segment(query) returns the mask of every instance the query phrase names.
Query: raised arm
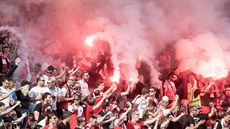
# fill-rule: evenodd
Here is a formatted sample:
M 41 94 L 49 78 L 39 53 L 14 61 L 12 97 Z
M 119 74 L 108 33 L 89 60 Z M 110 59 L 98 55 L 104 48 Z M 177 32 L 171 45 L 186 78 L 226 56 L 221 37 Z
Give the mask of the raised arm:
M 57 76 L 54 78 L 57 80 L 63 77 L 68 69 L 68 67 L 64 67 L 66 68 Z
M 1 101 L 5 99 L 11 95 L 11 94 L 17 90 L 14 89 L 12 90 L 8 93 L 1 96 L 0 97 L 0 101 Z
M 93 105 L 93 110 L 94 110 L 100 107 L 104 101 L 108 96 L 105 94 L 104 94 L 102 99 L 94 106 Z
M 141 95 L 137 95 L 132 101 L 132 104 L 135 104 L 137 99 L 140 97 L 141 97 Z
M 159 113 L 157 116 L 149 120 L 144 121 L 144 125 L 148 125 L 154 123 L 158 118 L 159 117 L 163 114 Z
M 172 107 L 170 108 L 170 112 L 174 110 L 176 107 L 178 103 L 179 97 L 178 95 L 175 95 Z
M 80 68 L 78 66 L 74 71 L 70 73 L 70 76 L 74 76 Z
M 208 115 L 208 117 L 212 117 L 214 115 L 215 111 L 214 103 L 210 102 L 212 103 L 209 104 L 211 108 L 211 111 Z
M 131 89 L 131 84 L 133 83 L 129 82 L 128 87 L 126 91 L 121 93 L 121 96 L 125 96 L 128 95 Z
M 10 113 L 8 112 L 10 112 L 19 105 L 22 103 L 20 101 L 16 101 L 18 102 L 13 106 L 7 109 L 0 114 L 3 115 Z
M 185 113 L 181 113 L 179 116 L 175 117 L 173 117 L 171 121 L 173 122 L 177 122 L 184 114 Z
M 215 82 L 211 82 L 208 86 L 201 90 L 201 92 L 200 96 L 204 96 L 208 91 L 214 83 Z
M 118 120 L 119 123 L 122 121 L 131 110 L 132 108 L 132 104 L 129 102 L 127 102 L 127 105 L 130 107 L 126 110 L 127 111 L 123 113 Z

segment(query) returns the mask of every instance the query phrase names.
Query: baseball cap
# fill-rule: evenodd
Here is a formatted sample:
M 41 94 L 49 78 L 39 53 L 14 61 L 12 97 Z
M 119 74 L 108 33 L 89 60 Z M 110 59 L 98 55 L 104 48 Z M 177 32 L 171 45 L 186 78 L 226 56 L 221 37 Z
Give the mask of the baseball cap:
M 169 101 L 169 98 L 167 96 L 163 96 L 162 99 L 164 101 Z

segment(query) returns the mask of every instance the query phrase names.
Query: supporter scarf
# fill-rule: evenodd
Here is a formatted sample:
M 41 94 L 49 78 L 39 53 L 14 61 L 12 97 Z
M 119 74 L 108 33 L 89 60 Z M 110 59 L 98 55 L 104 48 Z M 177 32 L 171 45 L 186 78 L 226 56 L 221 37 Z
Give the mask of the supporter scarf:
M 4 56 L 3 54 L 2 56 L 2 66 L 4 69 L 7 68 L 7 61 L 5 57 Z

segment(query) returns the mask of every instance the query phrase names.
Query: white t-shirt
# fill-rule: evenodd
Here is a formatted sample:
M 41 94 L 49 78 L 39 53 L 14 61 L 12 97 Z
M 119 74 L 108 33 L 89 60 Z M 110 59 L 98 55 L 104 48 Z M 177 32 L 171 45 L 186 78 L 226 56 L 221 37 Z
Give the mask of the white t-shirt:
M 146 99 L 142 97 L 141 97 L 137 99 L 136 102 L 136 103 L 138 106 L 139 118 L 142 118 L 143 117 L 143 113 L 146 108 L 148 107 L 149 101 L 146 97 Z
M 55 86 L 54 90 L 50 89 L 51 94 L 54 96 L 53 99 L 52 106 L 52 110 L 57 110 L 57 97 L 59 96 L 63 96 L 62 90 L 58 87 Z
M 88 84 L 82 80 L 80 80 L 78 81 L 81 87 L 81 91 L 82 95 L 88 95 L 90 92 L 88 88 Z
M 10 106 L 10 102 L 12 98 L 11 94 L 10 96 L 1 101 L 2 102 L 5 104 L 5 107 L 9 107 Z M 2 95 L 6 94 L 12 91 L 8 88 L 6 90 L 5 88 L 1 86 L 2 87 L 0 87 L 2 91 Z
M 38 96 L 43 94 L 47 92 L 50 93 L 51 93 L 49 88 L 48 87 L 44 87 L 37 86 L 33 87 L 31 90 L 30 88 L 29 95 L 32 99 L 33 98 L 39 97 Z M 34 110 L 36 104 L 40 103 L 42 101 L 36 101 L 36 102 L 31 104 L 32 107 L 31 108 L 33 112 L 33 108 Z
M 77 110 L 78 117 L 83 116 L 83 107 L 79 105 L 78 108 L 78 112 Z M 68 106 L 68 111 L 72 112 L 73 114 L 73 106 L 71 105 Z
M 162 109 L 162 112 L 164 116 L 168 116 L 171 112 L 170 113 L 170 109 Z

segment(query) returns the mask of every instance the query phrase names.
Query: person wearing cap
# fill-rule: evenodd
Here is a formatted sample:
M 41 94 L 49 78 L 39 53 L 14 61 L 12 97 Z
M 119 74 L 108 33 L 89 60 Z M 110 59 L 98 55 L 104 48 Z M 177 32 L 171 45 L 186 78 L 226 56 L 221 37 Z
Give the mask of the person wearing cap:
M 178 95 L 175 95 L 172 105 L 170 108 L 167 108 L 167 107 L 169 104 L 169 98 L 167 96 L 163 96 L 161 101 L 160 104 L 161 102 L 160 109 L 162 109 L 161 112 L 162 110 L 162 115 L 165 117 L 169 115 L 176 107 L 178 103 L 179 97 Z
M 27 116 L 24 118 L 23 123 L 21 126 L 22 129 L 26 128 L 29 117 L 30 112 L 29 111 L 30 104 L 31 98 L 29 96 L 29 92 L 30 82 L 26 81 L 28 80 L 24 80 L 21 82 L 21 86 L 20 90 L 18 90 L 16 91 L 17 99 L 22 102 L 21 103 L 20 113 L 22 113 L 20 114 L 27 113 Z

